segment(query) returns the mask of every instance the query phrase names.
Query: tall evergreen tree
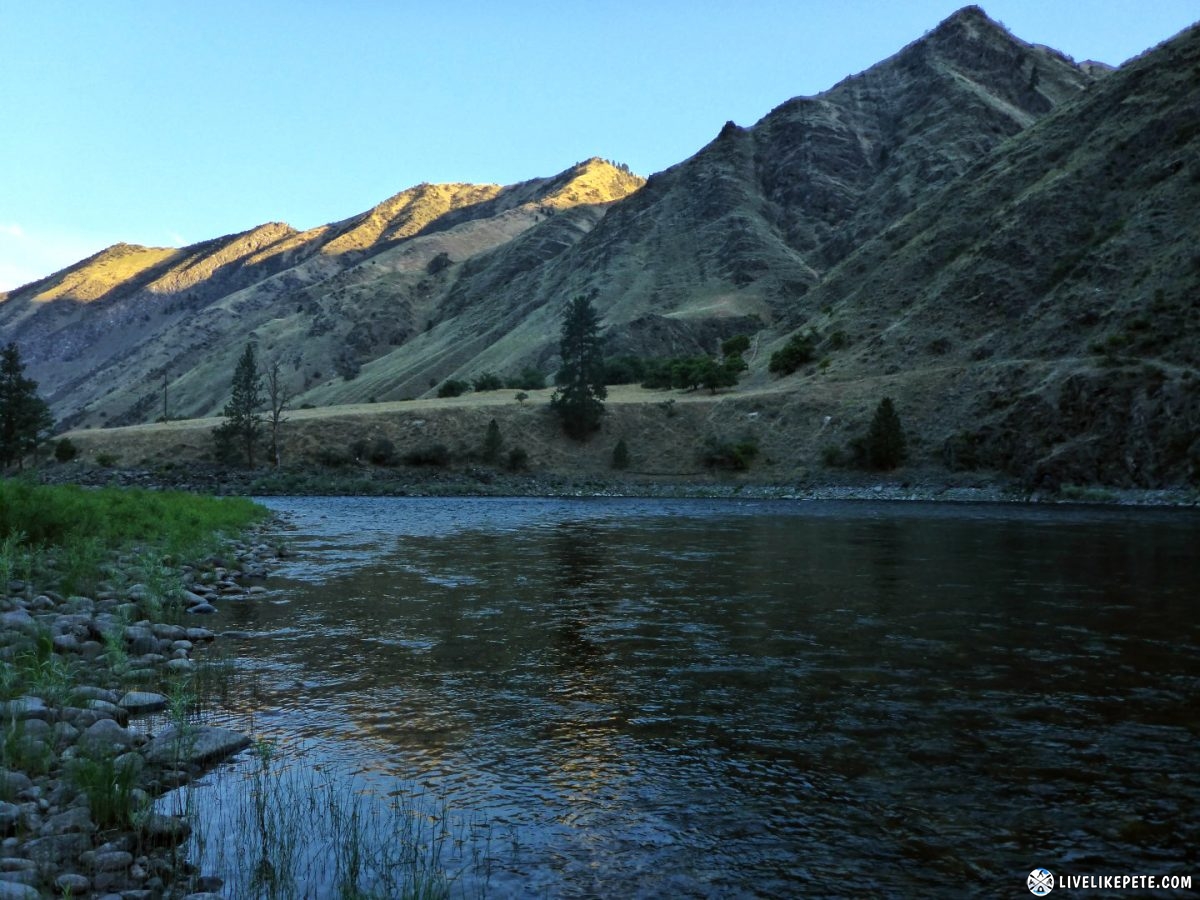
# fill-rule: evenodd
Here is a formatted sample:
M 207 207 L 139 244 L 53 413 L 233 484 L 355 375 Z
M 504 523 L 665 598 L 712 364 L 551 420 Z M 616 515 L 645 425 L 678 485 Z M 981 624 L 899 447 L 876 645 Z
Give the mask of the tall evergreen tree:
M 263 420 L 259 411 L 262 406 L 261 375 L 256 361 L 255 345 L 252 341 L 246 347 L 237 365 L 233 376 L 231 397 L 223 411 L 225 421 L 212 430 L 218 458 L 227 461 L 240 457 L 248 467 L 253 468 L 255 449 L 263 433 Z
M 905 434 L 891 398 L 884 397 L 880 402 L 873 417 L 866 439 L 867 463 L 873 468 L 881 470 L 889 470 L 897 467 L 906 459 L 907 451 Z
M 557 412 L 568 435 L 580 441 L 599 428 L 604 411 L 603 401 L 607 395 L 605 384 L 605 368 L 598 316 L 588 296 L 579 295 L 568 303 L 565 311 L 560 343 L 561 367 L 556 376 L 557 389 L 551 400 L 551 406 Z
M 47 404 L 37 395 L 37 383 L 25 376 L 18 346 L 11 341 L 0 352 L 0 469 L 7 468 L 15 463 L 20 467 L 25 457 L 37 449 L 54 425 Z
M 482 458 L 488 462 L 494 462 L 498 460 L 503 446 L 503 439 L 496 419 L 492 418 L 489 422 L 481 452 Z

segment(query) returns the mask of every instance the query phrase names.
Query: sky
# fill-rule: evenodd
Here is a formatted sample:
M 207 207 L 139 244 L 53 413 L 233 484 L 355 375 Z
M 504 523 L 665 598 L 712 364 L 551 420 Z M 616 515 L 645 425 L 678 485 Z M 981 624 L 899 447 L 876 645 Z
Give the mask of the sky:
M 965 4 L 960 0 L 589 0 L 424 0 L 285 0 L 173 2 L 138 0 L 0 0 L 0 291 L 15 288 L 121 241 L 156 246 L 181 246 L 280 220 L 302 229 L 350 217 L 415 183 L 453 181 L 507 184 L 557 173 L 593 155 L 622 162 L 644 176 L 681 162 L 710 141 L 727 120 L 750 125 L 790 97 L 817 93 L 897 52 Z M 1199 0 L 992 0 L 979 5 L 1022 40 L 1049 45 L 1076 58 L 1120 64 L 1200 19 Z

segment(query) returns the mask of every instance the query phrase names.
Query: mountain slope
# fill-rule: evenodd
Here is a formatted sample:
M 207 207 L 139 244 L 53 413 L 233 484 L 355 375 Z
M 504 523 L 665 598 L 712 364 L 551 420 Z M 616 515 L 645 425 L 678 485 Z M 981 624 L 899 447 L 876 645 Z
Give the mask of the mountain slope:
M 1200 204 L 1200 28 L 1194 27 L 1103 80 L 1084 97 L 1016 137 L 967 171 L 957 182 L 845 260 L 812 293 L 810 307 L 794 310 L 790 324 L 842 336 L 851 349 L 834 353 L 821 379 L 860 378 L 865 372 L 896 373 L 938 368 L 946 373 L 944 394 L 910 400 L 940 410 L 941 455 L 951 466 L 1001 468 L 1039 483 L 1086 482 L 1149 486 L 1200 478 Z
M 858 244 L 883 231 L 1004 141 L 1059 105 L 1085 93 L 1098 76 L 1053 51 L 1019 41 L 971 6 L 888 60 L 818 96 L 788 101 L 750 129 L 727 124 L 715 140 L 692 158 L 650 178 L 645 187 L 614 206 L 583 239 L 562 241 L 557 234 L 534 231 L 512 246 L 502 246 L 462 269 L 438 306 L 433 336 L 411 342 L 364 366 L 360 382 L 320 385 L 309 398 L 318 404 L 422 395 L 433 381 L 487 370 L 514 371 L 529 363 L 550 371 L 556 364 L 557 310 L 574 293 L 593 293 L 607 323 L 610 351 L 648 354 L 712 352 L 721 338 L 742 331 L 753 332 L 787 318 L 826 271 Z
M 296 404 L 320 406 L 427 396 L 445 378 L 555 368 L 560 309 L 574 294 L 589 293 L 604 317 L 611 351 L 649 355 L 712 352 L 724 336 L 754 333 L 756 349 L 742 396 L 788 432 L 774 445 L 777 464 L 810 466 L 842 454 L 869 421 L 873 397 L 893 395 L 910 430 L 914 459 L 956 467 L 1002 469 L 1036 483 L 1092 481 L 1149 486 L 1200 477 L 1200 260 L 1200 169 L 1199 32 L 1194 28 L 1115 71 L 1020 41 L 976 7 L 965 8 L 889 59 L 815 97 L 790 99 L 749 128 L 728 123 L 698 154 L 645 181 L 597 158 L 520 186 L 419 185 L 352 219 L 300 233 L 279 223 L 180 250 L 116 247 L 0 301 L 0 329 L 17 339 L 60 418 L 78 424 L 140 422 L 159 415 L 164 387 L 171 416 L 213 415 L 224 401 L 234 360 L 247 340 L 257 340 L 264 359 L 279 362 Z M 813 331 L 818 360 L 780 381 L 767 373 L 767 360 L 790 334 Z
M 0 299 L 0 326 L 8 339 L 18 340 L 56 415 L 67 423 L 117 424 L 147 420 L 160 414 L 162 383 L 165 379 L 171 415 L 201 415 L 221 407 L 233 355 L 248 338 L 290 348 L 289 389 L 300 393 L 314 380 L 353 373 L 361 360 L 403 341 L 426 324 L 430 285 L 447 279 L 431 269 L 473 256 L 508 241 L 549 216 L 590 208 L 579 220 L 589 226 L 601 216 L 605 205 L 638 189 L 644 180 L 596 158 L 555 176 L 514 185 L 418 185 L 351 219 L 303 232 L 278 223 L 179 250 L 118 246 Z

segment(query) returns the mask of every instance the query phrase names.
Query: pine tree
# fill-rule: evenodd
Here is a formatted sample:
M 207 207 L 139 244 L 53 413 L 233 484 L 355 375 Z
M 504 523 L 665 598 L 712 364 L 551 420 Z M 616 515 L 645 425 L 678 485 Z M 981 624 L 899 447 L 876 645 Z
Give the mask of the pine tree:
M 894 469 L 904 461 L 907 452 L 905 435 L 892 400 L 885 397 L 878 406 L 872 420 L 866 440 L 867 463 L 873 468 L 883 470 Z
M 488 462 L 496 462 L 499 458 L 503 445 L 503 439 L 497 422 L 494 418 L 489 421 L 481 453 L 483 459 Z
M 624 438 L 621 438 L 614 447 L 612 454 L 611 461 L 612 468 L 618 470 L 628 470 L 631 460 L 627 444 Z
M 37 394 L 37 382 L 25 377 L 18 346 L 11 342 L 0 351 L 0 470 L 15 463 L 21 468 L 25 456 L 36 450 L 54 425 L 47 404 Z
M 556 376 L 557 387 L 550 404 L 560 417 L 565 433 L 580 441 L 598 429 L 604 412 L 603 401 L 607 395 L 605 384 L 605 366 L 597 314 L 588 296 L 580 295 L 571 300 L 566 307 L 560 342 L 561 367 Z
M 248 343 L 238 363 L 233 377 L 231 398 L 223 410 L 225 421 L 212 430 L 218 459 L 228 462 L 239 457 L 244 460 L 247 467 L 253 468 L 255 447 L 263 433 L 263 421 L 259 411 L 262 405 L 261 378 L 257 364 L 254 343 Z

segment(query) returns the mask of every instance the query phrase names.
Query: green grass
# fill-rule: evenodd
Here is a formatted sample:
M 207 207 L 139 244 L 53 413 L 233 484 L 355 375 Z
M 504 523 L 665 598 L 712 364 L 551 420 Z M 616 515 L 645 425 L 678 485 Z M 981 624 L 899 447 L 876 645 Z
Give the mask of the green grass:
M 35 577 L 57 580 L 59 588 L 67 593 L 90 592 L 102 578 L 104 565 L 113 554 L 136 548 L 139 555 L 137 569 L 151 590 L 153 613 L 178 602 L 178 576 L 163 566 L 163 558 L 197 558 L 214 549 L 222 538 L 236 533 L 267 515 L 266 510 L 246 498 L 215 498 L 183 493 L 114 488 L 88 489 L 73 485 L 47 487 L 22 480 L 0 480 L 0 588 L 7 588 L 8 579 L 17 578 L 29 584 Z
M 93 821 L 102 828 L 131 826 L 137 812 L 133 791 L 136 786 L 139 770 L 136 756 L 115 757 L 110 754 L 100 754 L 95 756 L 82 756 L 72 759 L 67 767 L 67 774 L 72 783 L 87 797 Z
M 43 486 L 19 480 L 0 481 L 0 535 L 24 534 L 26 543 L 65 546 L 93 538 L 109 549 L 149 542 L 169 553 L 181 553 L 207 543 L 216 535 L 233 533 L 262 518 L 267 512 L 246 498 L 214 498 L 184 493 L 112 488 L 88 489 L 73 485 Z

